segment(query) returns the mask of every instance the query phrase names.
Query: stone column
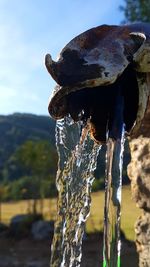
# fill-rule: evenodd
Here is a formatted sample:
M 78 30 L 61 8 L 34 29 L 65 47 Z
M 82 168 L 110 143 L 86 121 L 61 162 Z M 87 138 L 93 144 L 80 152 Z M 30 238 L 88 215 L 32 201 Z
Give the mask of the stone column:
M 150 139 L 148 138 L 141 137 L 131 140 L 129 143 L 131 151 L 131 161 L 128 167 L 128 174 L 131 180 L 131 186 L 132 196 L 135 201 L 137 206 L 142 210 L 141 215 L 137 220 L 135 225 L 136 241 L 137 250 L 139 254 L 139 267 L 150 267 Z

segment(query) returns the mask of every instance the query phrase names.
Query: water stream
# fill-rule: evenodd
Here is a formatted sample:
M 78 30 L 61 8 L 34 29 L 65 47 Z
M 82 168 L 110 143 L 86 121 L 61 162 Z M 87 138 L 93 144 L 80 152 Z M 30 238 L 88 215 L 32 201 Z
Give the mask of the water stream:
M 103 263 L 103 267 L 120 267 L 120 252 L 121 250 L 120 231 L 121 205 L 121 201 L 122 179 L 122 169 L 123 161 L 124 139 L 124 134 L 122 134 L 121 140 L 114 141 L 110 137 L 107 143 L 106 167 L 105 195 L 104 218 L 104 239 L 103 256 L 104 258 Z
M 112 117 L 112 121 L 107 134 L 107 141 L 106 164 L 106 168 L 105 191 L 104 219 L 104 236 L 103 255 L 104 259 L 103 260 L 103 267 L 120 267 L 120 253 L 121 249 L 120 232 L 121 205 L 122 178 L 123 156 L 125 135 L 124 114 L 124 99 L 122 89 L 121 87 L 116 87 L 116 93 L 114 103 L 114 108 L 112 111 L 113 116 Z
M 91 189 L 94 178 L 93 174 L 97 163 L 97 159 L 100 149 L 100 145 L 93 141 L 90 136 L 89 125 L 88 121 L 85 125 L 82 121 L 76 122 L 69 116 L 61 120 L 57 121 L 56 128 L 56 141 L 59 157 L 59 161 L 56 182 L 59 196 L 58 207 L 58 214 L 55 226 L 55 232 L 52 247 L 51 267 L 79 267 L 81 262 L 82 250 L 82 241 L 85 227 L 85 223 L 90 211 L 91 199 Z M 113 108 L 111 111 L 110 116 L 111 120 L 108 121 L 106 164 L 106 178 L 105 195 L 104 218 L 104 228 L 103 267 L 120 267 L 120 250 L 121 246 L 120 237 L 120 216 L 121 200 L 122 178 L 122 163 L 124 143 L 124 125 L 123 114 L 124 100 L 122 90 L 119 86 L 116 91 Z
M 87 126 L 82 131 L 82 122 L 75 123 L 70 117 L 67 117 L 57 122 L 56 131 L 56 139 L 59 156 L 59 162 L 56 185 L 59 193 L 58 212 L 57 220 L 55 226 L 55 233 L 52 246 L 51 267 L 75 267 L 80 266 L 82 253 L 82 248 L 81 250 L 83 236 L 85 227 L 85 222 L 90 212 L 91 196 L 90 196 L 92 184 L 94 178 L 93 174 L 96 167 L 97 158 L 100 148 L 91 138 Z

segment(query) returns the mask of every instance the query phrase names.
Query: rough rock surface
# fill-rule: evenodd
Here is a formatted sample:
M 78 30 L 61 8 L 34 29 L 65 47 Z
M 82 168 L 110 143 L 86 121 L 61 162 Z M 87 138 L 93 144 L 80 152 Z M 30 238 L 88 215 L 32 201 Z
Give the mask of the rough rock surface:
M 28 214 L 22 214 L 14 216 L 11 220 L 9 230 L 9 236 L 21 238 L 23 237 L 30 236 L 31 228 L 33 223 L 42 218 L 41 214 L 34 214 L 36 215 Z
M 146 211 L 150 212 L 150 139 L 148 138 L 144 138 L 140 137 L 142 138 L 135 139 L 130 142 L 131 156 L 131 162 L 128 167 L 128 174 L 131 180 L 131 185 L 132 193 L 133 197 L 137 204 L 139 208 L 141 208 L 145 210 Z
M 139 254 L 139 267 L 150 267 L 150 139 L 148 138 L 139 137 L 138 139 L 134 139 L 130 141 L 131 157 L 131 161 L 128 167 L 128 174 L 131 180 L 131 185 L 132 195 L 138 207 L 143 210 L 143 214 L 138 218 L 135 226 L 136 240 L 137 249 Z
M 54 230 L 54 222 L 52 221 L 46 221 L 41 220 L 34 222 L 32 226 L 31 232 L 34 239 L 37 240 L 41 240 L 50 238 L 51 235 L 52 237 Z
M 150 213 L 148 213 L 144 212 L 138 219 L 135 225 L 136 240 L 137 250 L 139 254 L 139 266 L 142 267 L 149 267 L 150 265 Z

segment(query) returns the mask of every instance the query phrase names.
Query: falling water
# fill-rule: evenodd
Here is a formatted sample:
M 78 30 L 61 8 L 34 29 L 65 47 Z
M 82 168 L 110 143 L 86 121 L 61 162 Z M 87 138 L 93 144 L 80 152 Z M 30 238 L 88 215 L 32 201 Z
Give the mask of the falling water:
M 92 185 L 94 178 L 93 174 L 96 167 L 97 158 L 100 148 L 101 147 L 92 140 L 91 140 L 87 125 L 82 130 L 82 122 L 74 123 L 70 116 L 58 121 L 56 127 L 56 139 L 59 156 L 59 163 L 56 182 L 59 195 L 58 208 L 58 214 L 55 226 L 55 232 L 52 247 L 51 267 L 61 267 L 65 266 L 70 267 L 75 267 L 80 266 L 82 251 L 81 249 L 83 236 L 85 227 L 85 222 L 89 214 L 90 208 L 91 198 L 90 194 Z
M 124 146 L 124 132 L 125 127 L 124 122 L 124 99 L 122 91 L 122 88 L 118 87 L 116 90 L 115 103 L 113 113 L 113 118 L 110 126 L 108 132 L 107 142 L 106 163 L 106 170 L 105 193 L 104 219 L 104 240 L 103 255 L 104 253 L 103 267 L 120 267 L 120 250 L 121 250 L 120 231 L 121 204 L 122 177 L 123 154 Z
M 121 201 L 122 179 L 122 169 L 123 161 L 124 139 L 124 134 L 122 134 L 121 140 L 114 141 L 110 137 L 107 143 L 107 153 L 106 157 L 107 161 L 106 163 L 107 167 L 106 172 L 106 183 L 104 215 L 104 252 L 103 250 L 104 256 L 103 267 L 120 267 L 120 252 L 121 248 L 120 233 L 120 228 L 121 206 Z
M 90 138 L 89 129 L 89 122 L 85 123 L 81 121 L 75 123 L 72 118 L 69 116 L 61 120 L 57 121 L 56 128 L 56 140 L 59 159 L 58 169 L 56 183 L 59 195 L 58 206 L 58 214 L 55 226 L 55 232 L 52 247 L 51 267 L 79 267 L 81 262 L 82 250 L 81 250 L 83 234 L 84 234 L 85 223 L 90 211 L 91 198 L 90 194 L 92 185 L 94 178 L 93 174 L 96 167 L 97 158 L 100 148 L 100 146 Z M 118 85 L 115 89 L 115 94 L 113 97 L 113 104 L 109 110 L 108 129 L 107 135 L 106 172 L 105 202 L 104 213 L 104 245 L 103 252 L 104 258 L 103 263 L 103 267 L 120 267 L 120 249 L 121 245 L 120 238 L 120 215 L 121 199 L 122 177 L 122 162 L 124 142 L 124 100 L 122 88 Z

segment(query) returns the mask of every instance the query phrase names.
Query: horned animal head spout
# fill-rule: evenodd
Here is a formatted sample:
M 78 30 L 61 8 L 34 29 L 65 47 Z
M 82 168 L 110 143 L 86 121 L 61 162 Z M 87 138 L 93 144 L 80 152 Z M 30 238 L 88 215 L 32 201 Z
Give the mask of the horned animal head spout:
M 53 96 L 49 104 L 49 111 L 52 117 L 59 119 L 69 114 L 77 121 L 79 118 L 79 114 L 84 111 L 83 120 L 90 119 L 92 136 L 98 141 L 104 141 L 105 132 L 112 115 L 114 104 L 113 100 L 116 88 L 122 87 L 122 93 L 124 97 L 125 104 L 124 113 L 124 118 L 126 126 L 126 131 L 132 136 L 137 136 L 141 134 L 148 135 L 144 130 L 150 117 L 149 96 L 150 81 L 149 77 L 150 67 L 150 24 L 142 23 L 138 23 L 124 26 L 111 26 L 103 25 L 89 30 L 81 34 L 68 43 L 61 52 L 58 61 L 54 62 L 49 54 L 45 56 L 45 63 L 48 71 L 58 84 Z

